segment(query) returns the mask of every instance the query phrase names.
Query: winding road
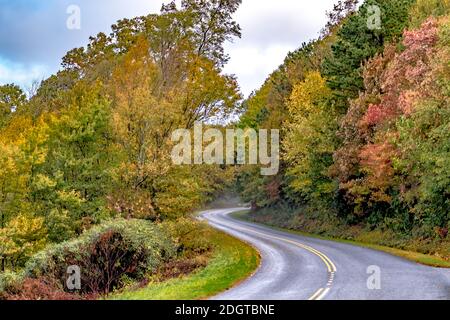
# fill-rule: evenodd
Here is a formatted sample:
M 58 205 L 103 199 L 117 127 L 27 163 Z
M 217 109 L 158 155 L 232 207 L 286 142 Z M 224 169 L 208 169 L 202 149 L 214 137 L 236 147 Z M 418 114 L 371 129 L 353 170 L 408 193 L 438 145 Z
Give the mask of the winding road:
M 213 298 L 217 300 L 408 300 L 450 300 L 450 269 L 441 269 L 424 266 L 383 252 L 347 244 L 306 237 L 275 230 L 259 225 L 234 219 L 228 214 L 244 210 L 242 208 L 212 210 L 203 212 L 200 217 L 214 227 L 251 244 L 260 251 L 262 262 L 255 274 L 237 286 Z

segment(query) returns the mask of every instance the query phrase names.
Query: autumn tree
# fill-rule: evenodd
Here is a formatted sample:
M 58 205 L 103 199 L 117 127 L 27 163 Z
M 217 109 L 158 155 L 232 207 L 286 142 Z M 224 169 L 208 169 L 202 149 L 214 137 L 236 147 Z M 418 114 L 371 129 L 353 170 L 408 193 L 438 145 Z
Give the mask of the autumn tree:
M 180 72 L 181 79 L 177 81 L 179 86 L 172 88 L 168 88 L 160 64 L 148 55 L 149 49 L 149 42 L 142 37 L 123 59 L 114 73 L 111 87 L 113 98 L 113 124 L 115 129 L 117 141 L 121 145 L 128 160 L 123 165 L 121 180 L 127 182 L 133 193 L 144 192 L 142 197 L 148 199 L 149 214 L 160 213 L 160 208 L 153 202 L 162 189 L 157 186 L 159 179 L 170 171 L 172 166 L 170 157 L 171 135 L 172 131 L 179 128 L 191 129 L 196 121 L 205 121 L 220 117 L 225 117 L 234 111 L 239 96 L 235 79 L 220 74 L 220 70 L 210 61 L 193 53 L 187 57 L 189 61 Z
M 92 86 L 80 82 L 66 96 L 66 106 L 58 117 L 52 116 L 48 119 L 48 130 L 47 155 L 44 163 L 35 170 L 32 194 L 38 205 L 38 210 L 46 219 L 46 223 L 50 231 L 50 239 L 59 241 L 80 233 L 84 228 L 101 219 L 105 216 L 105 199 L 110 186 L 111 171 L 115 164 L 113 151 L 110 138 L 110 120 L 109 102 L 99 94 L 100 86 Z
M 229 58 L 224 52 L 223 43 L 230 41 L 237 37 L 241 37 L 241 30 L 239 25 L 233 19 L 233 15 L 237 10 L 242 2 L 242 0 L 214 0 L 210 1 L 200 0 L 182 0 L 182 8 L 193 14 L 193 25 L 194 41 L 198 55 L 206 57 L 222 68 Z
M 46 135 L 40 130 L 36 130 L 30 118 L 22 115 L 15 116 L 10 119 L 7 126 L 0 133 L 0 263 L 0 267 L 3 272 L 7 268 L 21 267 L 30 256 L 42 248 L 46 241 L 47 232 L 42 219 L 36 215 L 32 193 L 32 183 L 33 175 L 37 167 L 45 161 L 46 150 L 43 144 L 46 140 Z M 45 130 L 45 124 L 42 128 Z
M 25 262 L 34 254 L 40 250 L 44 249 L 47 242 L 47 231 L 44 225 L 44 219 L 41 217 L 36 217 L 29 213 L 22 213 L 11 220 L 4 228 L 0 228 L 0 262 L 1 260 L 0 270 L 4 272 L 7 266 L 13 270 L 23 267 Z
M 437 88 L 438 79 L 446 72 L 437 75 L 435 58 L 441 51 L 441 60 L 445 54 L 438 46 L 439 30 L 437 21 L 430 19 L 418 29 L 404 32 L 403 51 L 397 52 L 396 46 L 388 46 L 383 53 L 367 64 L 364 73 L 366 92 L 353 102 L 341 126 L 340 134 L 343 139 L 343 145 L 335 154 L 334 171 L 339 179 L 341 193 L 354 215 L 364 218 L 369 216 L 372 222 L 378 223 L 388 215 L 404 215 L 398 225 L 402 225 L 403 231 L 411 228 L 418 222 L 411 218 L 415 207 L 406 195 L 411 195 L 415 184 L 423 185 L 411 173 L 413 169 L 409 166 L 418 161 L 408 156 L 415 154 L 411 143 L 409 152 L 399 141 L 406 141 L 404 124 L 409 123 L 412 127 L 416 127 L 410 119 L 415 118 L 414 123 L 420 123 L 416 116 L 423 112 L 420 101 L 445 101 L 445 97 Z M 411 133 L 410 138 L 414 139 L 414 146 L 419 135 Z M 396 128 L 400 122 L 403 132 L 399 133 Z M 398 159 L 403 159 L 407 154 L 408 164 Z M 417 146 L 427 145 L 427 139 Z M 443 226 L 443 219 L 437 224 Z M 427 136 L 427 129 L 422 133 Z M 398 165 L 403 164 L 410 169 Z
M 74 71 L 63 70 L 41 82 L 35 93 L 24 108 L 22 113 L 31 116 L 36 119 L 43 115 L 50 113 L 58 112 L 65 108 L 66 103 L 65 98 L 68 92 L 75 86 L 79 79 L 78 74 Z
M 0 129 L 6 125 L 10 118 L 13 112 L 15 112 L 22 108 L 26 102 L 26 97 L 23 91 L 18 86 L 11 84 L 0 86 Z
M 331 91 L 327 86 L 325 81 L 317 71 L 307 74 L 304 81 L 295 86 L 292 94 L 288 102 L 288 106 L 290 114 L 290 119 L 286 124 L 288 132 L 285 143 L 285 159 L 290 164 L 287 174 L 289 178 L 291 189 L 298 193 L 302 199 L 312 200 L 333 195 L 335 188 L 333 181 L 328 177 L 328 169 L 332 163 L 332 156 L 336 146 L 335 132 L 337 127 L 337 114 L 330 103 Z
M 358 11 L 347 18 L 338 31 L 338 38 L 332 49 L 334 54 L 325 60 L 322 67 L 323 75 L 327 78 L 328 84 L 336 96 L 343 113 L 348 107 L 349 99 L 354 99 L 358 97 L 359 92 L 364 89 L 362 75 L 362 69 L 364 62 L 379 53 L 383 51 L 385 44 L 390 42 L 401 36 L 404 29 L 408 23 L 408 11 L 414 0 L 367 0 L 359 7 Z M 380 24 L 379 28 L 369 28 L 368 23 L 370 16 L 376 13 L 369 10 L 375 6 L 380 9 Z
M 395 167 L 399 175 L 399 186 L 402 198 L 414 220 L 414 225 L 417 233 L 427 237 L 445 237 L 450 227 L 449 223 L 450 219 L 449 197 L 450 183 L 448 172 L 449 160 L 449 141 L 448 137 L 450 118 L 450 93 L 448 84 L 450 72 L 448 63 L 450 52 L 448 45 L 450 38 L 450 25 L 448 17 L 438 20 L 428 20 L 417 30 L 412 31 L 407 34 L 408 46 L 402 58 L 417 56 L 418 60 L 427 64 L 416 63 L 416 67 L 410 66 L 411 71 L 420 68 L 422 77 L 412 78 L 416 90 L 415 94 L 408 93 L 407 108 L 402 108 L 409 113 L 397 121 L 396 126 L 398 134 L 394 142 L 400 153 L 395 162 Z M 420 46 L 422 42 L 426 43 Z
M 238 126 L 244 128 L 280 129 L 282 146 L 290 144 L 288 136 L 289 129 L 287 124 L 292 120 L 292 115 L 289 109 L 289 101 L 296 86 L 301 83 L 312 73 L 317 74 L 325 58 L 331 54 L 331 46 L 335 39 L 335 32 L 331 32 L 318 40 L 303 44 L 298 50 L 288 54 L 282 66 L 272 73 L 260 89 L 254 92 L 243 104 L 244 112 L 240 119 Z M 292 175 L 285 174 L 290 165 L 284 163 L 286 158 L 282 156 L 279 174 L 273 177 L 261 177 L 257 168 L 245 167 L 239 171 L 237 180 L 238 188 L 246 200 L 252 201 L 259 206 L 275 205 L 279 203 L 286 202 L 293 204 L 301 202 L 298 198 L 298 193 L 292 194 L 291 183 Z
M 340 0 L 334 5 L 332 10 L 326 12 L 328 20 L 324 29 L 321 33 L 325 35 L 331 32 L 336 28 L 342 23 L 344 19 L 348 18 L 350 14 L 354 13 L 357 10 L 358 0 Z

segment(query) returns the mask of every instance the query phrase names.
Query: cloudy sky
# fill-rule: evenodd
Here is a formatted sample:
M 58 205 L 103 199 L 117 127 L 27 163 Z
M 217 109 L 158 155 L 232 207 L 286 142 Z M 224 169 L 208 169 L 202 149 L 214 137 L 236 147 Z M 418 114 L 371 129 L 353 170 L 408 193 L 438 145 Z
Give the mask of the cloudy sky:
M 58 70 L 63 56 L 70 49 L 85 45 L 89 36 L 102 32 L 109 33 L 110 26 L 117 20 L 125 17 L 129 18 L 159 11 L 163 0 L 0 0 L 0 85 L 13 82 L 26 88 L 35 80 L 42 80 Z M 246 96 L 261 85 L 270 72 L 280 65 L 288 52 L 294 50 L 307 40 L 317 37 L 320 30 L 326 23 L 325 11 L 331 9 L 336 0 L 243 0 L 243 4 L 235 16 L 243 30 L 243 37 L 226 46 L 227 50 L 231 57 L 230 63 L 226 66 L 225 72 L 237 75 L 243 92 Z M 81 22 L 80 29 L 67 29 L 67 21 L 70 15 L 70 5 L 77 5 L 80 9 Z

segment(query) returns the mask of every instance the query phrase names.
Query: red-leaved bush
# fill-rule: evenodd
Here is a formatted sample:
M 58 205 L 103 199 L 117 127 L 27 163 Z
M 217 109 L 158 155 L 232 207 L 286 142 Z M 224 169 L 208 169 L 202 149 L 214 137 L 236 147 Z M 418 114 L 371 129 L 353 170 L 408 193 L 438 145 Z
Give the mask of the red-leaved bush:
M 39 279 L 26 278 L 21 284 L 13 286 L 12 288 L 8 288 L 8 290 L 1 295 L 0 299 L 9 300 L 82 300 L 94 299 L 96 296 L 86 296 L 82 297 L 79 295 L 66 292 L 58 287 L 56 281 L 46 278 L 37 278 Z
M 118 220 L 107 222 L 90 230 L 77 239 L 57 245 L 37 254 L 28 262 L 25 270 L 27 277 L 37 279 L 48 278 L 58 284 L 57 286 L 66 290 L 67 270 L 68 266 L 78 266 L 81 272 L 81 289 L 79 293 L 83 295 L 100 295 L 107 294 L 122 286 L 124 279 L 139 281 L 170 259 L 175 253 L 175 248 L 171 239 L 159 228 L 148 221 L 138 220 Z

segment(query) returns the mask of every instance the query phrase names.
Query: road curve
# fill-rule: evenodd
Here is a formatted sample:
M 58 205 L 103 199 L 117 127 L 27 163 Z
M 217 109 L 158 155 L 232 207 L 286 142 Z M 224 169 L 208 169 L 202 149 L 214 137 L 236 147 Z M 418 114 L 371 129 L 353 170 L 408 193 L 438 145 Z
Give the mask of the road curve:
M 254 275 L 239 285 L 213 298 L 217 300 L 356 300 L 450 300 L 450 269 L 441 269 L 424 266 L 383 252 L 342 243 L 300 236 L 275 230 L 259 225 L 234 219 L 228 215 L 233 212 L 243 210 L 243 208 L 210 210 L 201 213 L 200 217 L 205 220 L 212 226 L 249 243 L 259 250 L 262 258 L 261 266 Z M 376 279 L 373 274 L 381 275 Z

